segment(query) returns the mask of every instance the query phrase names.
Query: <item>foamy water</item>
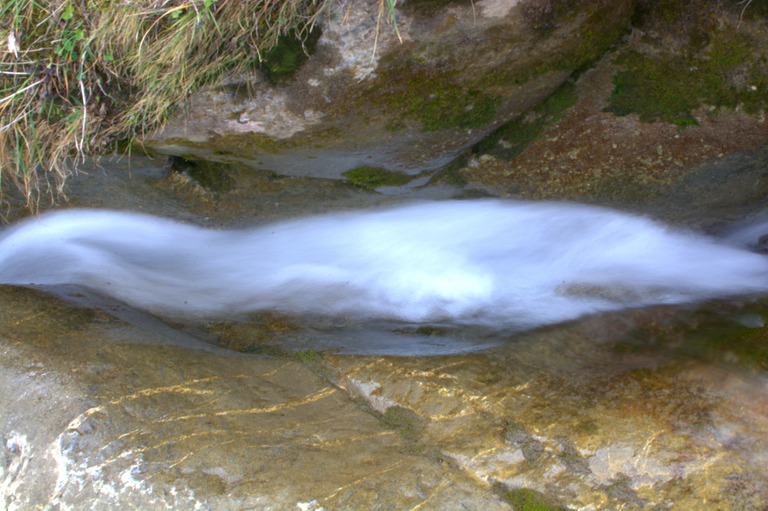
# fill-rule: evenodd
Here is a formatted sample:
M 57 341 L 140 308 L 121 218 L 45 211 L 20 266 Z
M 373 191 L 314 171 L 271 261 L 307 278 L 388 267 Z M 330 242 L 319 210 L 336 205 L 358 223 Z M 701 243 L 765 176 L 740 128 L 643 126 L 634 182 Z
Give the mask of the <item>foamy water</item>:
M 692 302 L 716 297 L 768 293 L 768 257 L 743 249 L 741 237 L 730 243 L 675 230 L 645 218 L 602 208 L 571 204 L 485 200 L 418 203 L 390 209 L 323 215 L 246 230 L 211 230 L 144 215 L 97 210 L 67 210 L 28 220 L 3 232 L 0 242 L 0 283 L 27 285 L 78 284 L 141 308 L 164 314 L 215 318 L 266 310 L 292 314 L 325 314 L 367 319 L 482 326 L 515 330 L 568 320 L 589 313 L 652 304 Z

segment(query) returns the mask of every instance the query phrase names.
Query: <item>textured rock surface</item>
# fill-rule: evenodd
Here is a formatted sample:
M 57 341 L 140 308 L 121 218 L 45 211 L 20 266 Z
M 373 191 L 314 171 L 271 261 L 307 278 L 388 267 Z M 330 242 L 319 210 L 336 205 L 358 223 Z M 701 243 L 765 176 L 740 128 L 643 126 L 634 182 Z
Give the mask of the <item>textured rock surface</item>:
M 574 509 L 761 509 L 768 504 L 768 420 L 767 381 L 765 371 L 744 370 L 744 356 L 731 353 L 729 362 L 703 359 L 720 357 L 696 344 L 695 336 L 711 334 L 713 317 L 672 310 L 649 310 L 610 315 L 517 338 L 505 347 L 477 355 L 423 359 L 329 357 L 325 361 L 341 388 L 360 396 L 384 414 L 389 407 L 407 408 L 423 423 L 418 444 L 437 449 L 459 467 L 489 484 L 500 483 L 507 489 L 532 489 Z M 732 343 L 738 337 L 740 314 L 730 314 L 713 321 L 731 323 Z M 699 333 L 682 333 L 694 323 Z M 696 349 L 698 360 L 688 357 Z M 656 340 L 648 339 L 655 330 Z
M 506 509 L 542 497 L 550 508 L 657 511 L 663 509 L 763 511 L 768 507 L 768 337 L 766 300 L 629 311 L 589 318 L 510 338 L 487 352 L 432 357 L 358 356 L 310 352 L 291 354 L 281 333 L 292 326 L 290 318 L 265 317 L 251 325 L 209 324 L 201 331 L 168 324 L 111 303 L 90 311 L 32 291 L 4 287 L 0 297 L 0 507 L 127 508 L 384 509 Z M 617 67 L 611 54 L 573 83 L 577 100 L 514 160 L 500 157 L 516 140 L 503 138 L 475 154 L 466 167 L 412 192 L 419 198 L 486 195 L 536 199 L 575 199 L 627 207 L 698 230 L 720 232 L 755 212 L 766 218 L 766 116 L 742 111 L 696 112 L 700 125 L 681 130 L 665 122 L 644 123 L 634 114 L 623 117 L 604 111 Z M 332 180 L 282 176 L 235 167 L 219 168 L 231 186 L 218 192 L 203 188 L 188 172 L 167 172 L 160 163 L 135 157 L 88 167 L 68 184 L 69 206 L 136 210 L 209 226 L 249 225 L 320 212 L 363 208 L 401 201 Z M 369 60 L 371 15 L 366 30 L 345 35 L 327 28 L 324 37 L 349 38 L 364 51 L 347 54 L 325 48 L 340 76 L 376 77 Z M 512 2 L 475 1 L 476 13 L 486 18 L 519 12 Z M 533 2 L 527 12 L 536 30 L 548 30 L 548 2 Z M 298 123 L 275 116 L 287 134 L 298 125 L 291 141 L 315 129 L 297 115 Z M 427 346 L 439 344 L 440 328 L 408 333 Z M 383 27 L 379 55 L 399 46 Z M 311 63 L 283 91 L 308 82 Z M 358 332 L 352 336 L 360 347 L 378 340 Z M 271 358 L 226 351 L 212 344 L 235 350 L 273 353 Z M 402 123 L 421 130 L 419 118 L 405 116 Z M 320 340 L 307 336 L 302 349 L 318 348 Z M 190 336 L 205 332 L 214 343 L 205 345 Z M 523 117 L 531 121 L 550 114 L 531 111 Z M 413 35 L 403 28 L 404 45 L 413 44 Z M 261 118 L 242 117 L 249 130 Z M 648 39 L 634 34 L 629 47 Z
M 0 493 L 9 510 L 39 506 L 164 508 L 173 507 L 284 509 L 413 509 L 510 509 L 501 496 L 539 495 L 559 506 L 600 510 L 667 508 L 761 510 L 768 505 L 766 359 L 768 305 L 735 303 L 692 309 L 686 307 L 633 311 L 591 318 L 508 339 L 488 352 L 423 358 L 338 355 L 307 352 L 297 357 L 281 347 L 292 319 L 266 317 L 251 325 L 213 324 L 191 331 L 115 304 L 101 303 L 95 311 L 72 306 L 37 292 L 4 287 L 0 292 Z M 365 207 L 395 201 L 336 181 L 295 178 L 276 179 L 268 173 L 231 171 L 236 188 L 216 195 L 177 173 L 167 174 L 152 161 L 136 160 L 105 163 L 104 171 L 93 168 L 70 183 L 71 204 L 138 210 L 209 225 L 250 224 L 319 211 Z M 722 204 L 724 220 L 741 218 L 734 189 L 721 187 L 704 196 L 696 192 L 701 183 L 716 179 L 727 160 L 682 183 L 675 193 L 698 221 L 707 225 L 709 213 L 696 207 Z M 273 353 L 274 358 L 246 355 L 199 342 L 192 334 L 229 349 Z M 410 333 L 426 345 L 435 345 L 440 329 Z M 361 347 L 378 341 L 361 331 L 352 336 Z M 309 334 L 302 349 L 318 348 Z M 741 196 L 745 206 L 756 199 L 748 193 Z
M 435 458 L 411 455 L 400 435 L 354 404 L 344 392 L 316 376 L 298 360 L 249 356 L 212 348 L 188 337 L 185 347 L 176 346 L 154 328 L 126 324 L 103 313 L 74 307 L 34 291 L 4 287 L 0 296 L 1 401 L 0 500 L 6 510 L 46 507 L 109 509 L 119 508 L 304 509 L 444 508 L 503 509 L 507 506 L 487 486 Z
M 377 2 L 348 2 L 326 22 L 314 53 L 288 82 L 273 85 L 261 76 L 246 77 L 193 97 L 188 108 L 167 123 L 164 129 L 143 142 L 150 147 L 171 154 L 191 154 L 229 161 L 238 161 L 286 175 L 340 177 L 343 172 L 361 166 L 373 166 L 415 175 L 448 164 L 463 150 L 500 125 L 517 116 L 552 93 L 576 69 L 599 57 L 625 31 L 631 12 L 631 1 L 569 2 L 567 6 L 553 6 L 546 2 L 519 2 L 515 0 L 485 0 L 480 2 L 448 3 L 439 7 L 412 1 L 397 9 L 397 24 L 402 43 L 378 11 Z
M 115 507 L 253 509 L 509 509 L 500 497 L 506 492 L 533 491 L 559 506 L 592 510 L 668 508 L 758 510 L 768 505 L 768 414 L 766 362 L 766 303 L 715 305 L 698 310 L 663 308 L 609 314 L 516 337 L 485 353 L 422 358 L 321 355 L 264 357 L 220 349 L 133 310 L 128 324 L 110 315 L 127 315 L 124 307 L 102 305 L 100 310 L 83 309 L 31 290 L 3 287 L 0 296 L 1 407 L 0 494 L 8 510 L 43 506 L 106 509 Z M 280 343 L 274 329 L 271 336 L 226 339 L 232 348 L 239 342 Z

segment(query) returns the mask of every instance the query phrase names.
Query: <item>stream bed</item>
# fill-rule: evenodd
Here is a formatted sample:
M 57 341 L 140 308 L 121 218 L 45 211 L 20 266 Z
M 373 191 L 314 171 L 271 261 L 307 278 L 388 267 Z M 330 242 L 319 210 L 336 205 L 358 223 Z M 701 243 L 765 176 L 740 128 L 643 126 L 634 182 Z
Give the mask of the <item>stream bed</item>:
M 735 213 L 676 221 L 675 209 L 649 208 L 641 213 L 698 233 L 675 237 L 681 228 L 651 230 L 671 243 L 636 259 L 639 266 L 617 268 L 643 284 L 641 292 L 556 274 L 547 283 L 551 300 L 539 310 L 561 312 L 558 299 L 609 305 L 526 323 L 508 309 L 489 310 L 512 295 L 482 294 L 483 277 L 506 278 L 498 250 L 482 250 L 480 269 L 461 285 L 444 287 L 419 317 L 360 306 L 369 297 L 357 293 L 351 303 L 324 299 L 317 281 L 264 307 L 228 315 L 173 305 L 185 292 L 166 296 L 151 287 L 152 303 L 73 278 L 36 282 L 36 288 L 3 285 L 0 295 L 0 506 L 9 509 L 47 508 L 350 509 L 764 509 L 768 504 L 768 305 L 762 246 L 734 249 L 748 241 L 735 234 L 721 243 L 733 227 L 760 217 L 758 205 Z M 187 242 L 193 251 L 199 232 L 247 232 L 290 219 L 312 216 L 311 234 L 329 213 L 401 212 L 433 192 L 381 195 L 340 182 L 251 172 L 238 175 L 237 191 L 217 197 L 155 161 L 134 157 L 91 166 L 69 185 L 69 207 L 110 209 L 171 218 L 187 225 L 174 249 Z M 454 245 L 477 248 L 478 238 L 499 214 L 499 203 L 485 198 L 458 216 L 464 220 L 475 205 L 491 216 L 443 235 Z M 680 248 L 699 256 L 698 268 L 679 262 L 679 271 L 648 277 L 637 268 L 651 267 Z M 537 249 L 529 261 L 557 263 L 581 231 L 566 230 L 554 237 L 558 250 Z M 23 249 L 10 258 L 33 266 L 40 275 L 59 275 L 57 260 Z M 227 282 L 211 276 L 204 289 L 189 291 L 222 305 L 220 294 L 248 277 L 241 275 Z M 329 234 L 344 228 L 334 224 L 307 253 L 334 262 L 340 253 L 326 250 Z M 622 213 L 610 220 L 631 222 L 622 235 L 642 233 L 649 219 Z M 422 274 L 421 285 L 399 291 L 412 305 L 438 276 Z M 116 245 L 85 239 L 82 225 L 72 230 L 83 246 L 124 254 Z M 739 254 L 728 273 L 718 276 L 717 255 L 709 249 Z M 179 254 L 156 266 L 160 274 L 188 268 Z M 385 290 L 404 263 L 398 258 L 379 281 Z M 132 247 L 150 240 L 151 224 L 140 224 Z M 140 269 L 151 248 L 134 251 L 129 262 Z M 694 294 L 683 299 L 658 299 L 686 286 Z M 469 288 L 481 299 L 466 310 L 467 296 L 455 292 Z M 509 299 L 509 303 L 541 302 L 541 293 Z M 555 210 L 546 210 L 529 228 L 551 219 Z M 485 236 L 510 251 L 496 231 Z M 364 254 L 344 259 L 352 270 Z M 722 287 L 714 292 L 702 283 L 717 280 Z M 646 250 L 647 238 L 639 237 L 633 246 Z M 441 267 L 436 256 L 421 269 Z M 137 282 L 137 276 L 126 276 L 121 287 Z M 674 277 L 689 271 L 683 286 Z M 583 208 L 567 206 L 571 218 Z M 290 262 L 290 252 L 272 260 Z M 253 303 L 253 295 L 231 303 Z M 446 215 L 427 205 L 430 215 Z M 85 270 L 99 273 L 94 261 Z

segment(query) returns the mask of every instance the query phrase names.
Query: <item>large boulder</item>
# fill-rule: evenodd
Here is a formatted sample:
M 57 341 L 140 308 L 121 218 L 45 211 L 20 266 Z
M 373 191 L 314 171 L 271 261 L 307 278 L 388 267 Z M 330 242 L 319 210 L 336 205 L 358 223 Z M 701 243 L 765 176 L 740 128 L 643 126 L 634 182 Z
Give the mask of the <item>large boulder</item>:
M 488 486 L 435 459 L 413 455 L 399 433 L 355 404 L 345 393 L 315 375 L 298 359 L 239 354 L 207 345 L 144 314 L 116 306 L 132 325 L 102 311 L 82 308 L 32 290 L 0 286 L 0 509 L 37 509 L 308 509 L 474 509 L 503 510 L 508 508 Z
M 292 75 L 284 70 L 238 77 L 190 98 L 189 105 L 143 141 L 147 146 L 163 153 L 241 162 L 283 174 L 338 178 L 346 171 L 364 165 L 412 175 L 442 167 L 498 127 L 520 115 L 551 94 L 577 70 L 597 58 L 624 33 L 633 9 L 632 0 L 617 0 L 554 2 L 546 0 L 483 0 L 472 2 L 433 2 L 409 1 L 396 9 L 396 30 L 379 10 L 378 2 L 345 2 L 318 28 L 320 35 L 310 57 Z M 267 72 L 273 68 L 267 55 Z

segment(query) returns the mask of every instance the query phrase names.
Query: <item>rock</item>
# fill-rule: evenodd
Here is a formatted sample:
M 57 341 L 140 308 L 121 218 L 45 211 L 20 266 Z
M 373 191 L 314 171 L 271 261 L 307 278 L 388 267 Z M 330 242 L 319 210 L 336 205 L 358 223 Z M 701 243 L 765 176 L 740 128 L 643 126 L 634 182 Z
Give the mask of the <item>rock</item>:
M 469 166 L 456 171 L 470 183 L 494 195 L 518 198 L 586 201 L 640 210 L 676 221 L 689 220 L 677 212 L 709 213 L 723 219 L 735 204 L 765 202 L 768 192 L 765 157 L 768 128 L 764 115 L 768 107 L 768 64 L 758 57 L 768 52 L 764 7 L 748 9 L 731 4 L 695 0 L 691 2 L 639 2 L 630 35 L 574 81 L 523 116 L 506 125 L 474 147 Z M 672 202 L 677 210 L 673 216 L 666 212 Z M 750 85 L 744 85 L 743 76 L 747 76 Z
M 754 331 L 740 324 L 742 314 L 731 312 L 684 312 L 670 307 L 591 317 L 575 323 L 515 337 L 505 346 L 481 353 L 447 357 L 417 358 L 326 356 L 326 371 L 339 386 L 382 412 L 394 408 L 408 409 L 423 424 L 418 443 L 424 449 L 437 449 L 458 467 L 481 480 L 513 491 L 534 491 L 570 509 L 763 509 L 768 503 L 768 425 L 764 355 L 756 373 L 746 353 L 732 355 L 725 364 L 720 354 L 698 343 L 726 321 L 729 347 L 741 344 L 739 334 L 753 339 Z M 761 344 L 764 348 L 766 327 L 761 327 Z M 695 359 L 681 353 L 696 353 Z
M 367 166 L 413 175 L 443 167 L 490 132 L 550 95 L 577 69 L 598 58 L 624 32 L 633 9 L 631 0 L 578 1 L 561 4 L 540 1 L 484 0 L 479 2 L 434 4 L 412 1 L 397 8 L 397 32 L 380 17 L 377 2 L 352 2 L 344 4 L 319 28 L 322 32 L 311 56 L 288 81 L 274 84 L 260 74 L 234 78 L 222 86 L 197 94 L 163 129 L 147 137 L 143 144 L 164 153 L 235 161 L 282 174 L 337 178 L 350 169 Z
M 361 409 L 342 391 L 317 376 L 298 360 L 240 354 L 216 348 L 188 336 L 180 345 L 178 335 L 170 339 L 142 320 L 129 325 L 104 312 L 76 307 L 35 291 L 5 286 L 0 295 L 0 414 L 0 505 L 9 510 L 50 507 L 103 509 L 126 508 L 157 509 L 343 509 L 408 508 L 422 505 L 432 508 L 506 509 L 489 487 L 433 458 L 414 456 L 406 452 L 406 443 L 397 432 Z
M 766 298 L 627 311 L 586 318 L 494 342 L 482 352 L 423 357 L 349 355 L 311 352 L 291 356 L 279 334 L 286 318 L 267 318 L 272 323 L 207 325 L 223 347 L 276 354 L 272 358 L 225 351 L 197 340 L 206 337 L 189 325 L 167 324 L 113 304 L 89 310 L 31 290 L 1 287 L 0 306 L 0 508 L 82 507 L 313 509 L 507 509 L 512 508 L 764 510 L 768 505 L 768 371 L 768 306 Z M 756 214 L 758 249 L 765 251 L 765 115 L 728 110 L 683 130 L 664 122 L 644 123 L 634 114 L 622 118 L 604 110 L 618 66 L 610 55 L 573 83 L 579 100 L 561 117 L 536 108 L 522 116 L 529 126 L 548 116 L 555 120 L 515 160 L 504 160 L 520 141 L 505 134 L 494 148 L 480 150 L 459 173 L 466 198 L 482 189 L 495 196 L 579 200 L 625 207 L 711 233 L 729 233 L 732 226 Z M 231 189 L 207 191 L 185 177 L 168 177 L 158 162 L 134 157 L 129 160 L 105 159 L 68 182 L 69 205 L 143 211 L 211 227 L 251 225 L 320 212 L 366 208 L 400 201 L 339 182 L 230 167 Z M 247 140 L 268 141 L 275 152 L 263 165 L 321 169 L 362 162 L 374 138 L 355 156 L 350 142 L 328 129 L 324 149 L 309 136 L 330 118 L 346 134 L 362 126 L 338 109 L 312 120 L 276 116 L 273 135 L 242 135 L 229 151 L 247 156 Z M 362 85 L 374 83 L 380 69 L 395 69 L 399 62 L 385 57 L 417 43 L 402 26 L 403 47 L 383 28 L 375 67 L 366 67 L 371 43 L 364 29 L 339 38 L 357 38 L 348 53 L 336 53 L 330 42 L 331 26 L 315 54 L 292 80 L 271 88 L 273 95 L 321 85 L 330 99 L 361 71 Z M 549 1 L 534 1 L 522 8 L 509 2 L 474 2 L 479 17 L 524 12 L 532 34 L 553 34 L 562 27 Z M 442 350 L 445 328 L 418 328 L 406 333 Z M 422 131 L 420 118 L 397 114 L 415 140 L 435 133 Z M 380 341 L 373 333 L 338 330 L 362 346 Z M 341 69 L 327 82 L 318 73 L 323 61 Z M 400 12 L 401 18 L 416 16 L 422 2 L 410 2 Z M 321 339 L 312 334 L 300 349 L 319 350 Z M 630 50 L 653 39 L 633 36 L 627 44 Z M 447 3 L 446 11 L 469 15 L 458 3 Z M 282 144 L 296 140 L 295 160 Z M 190 123 L 202 144 L 209 134 Z M 177 152 L 205 151 L 188 143 Z M 223 90 L 208 93 L 231 103 Z M 181 118 L 170 122 L 168 134 L 180 126 Z M 242 105 L 257 104 L 243 94 Z M 244 125 L 254 122 L 244 109 Z M 385 122 L 374 115 L 370 127 Z

